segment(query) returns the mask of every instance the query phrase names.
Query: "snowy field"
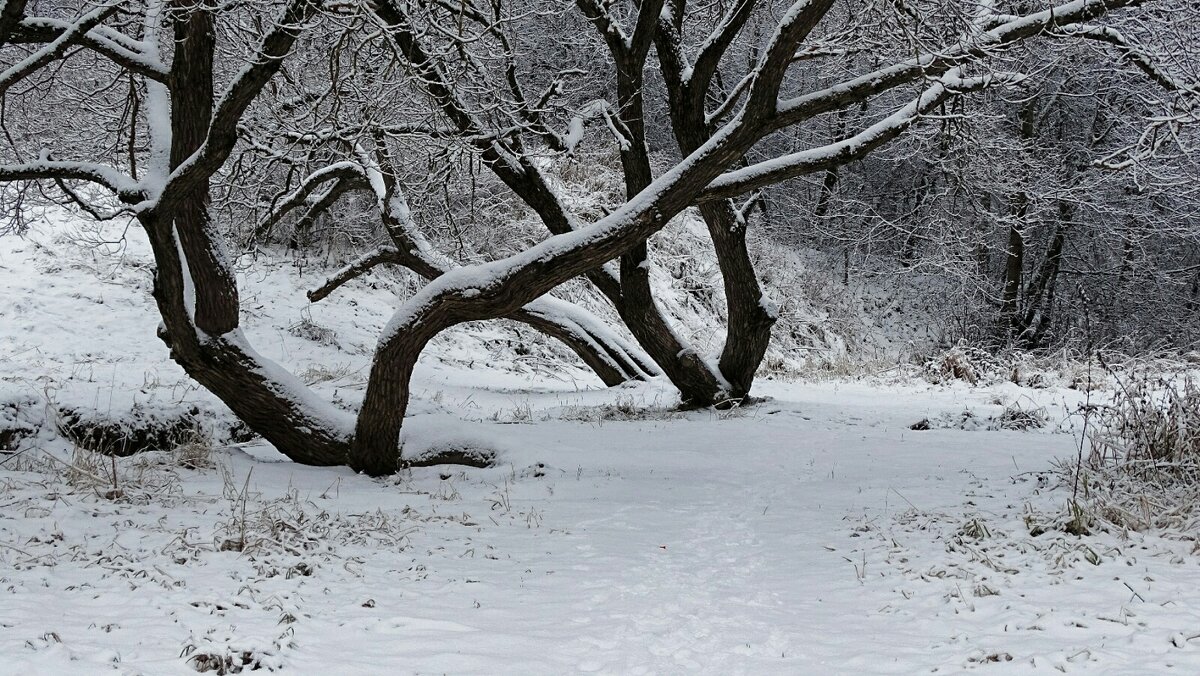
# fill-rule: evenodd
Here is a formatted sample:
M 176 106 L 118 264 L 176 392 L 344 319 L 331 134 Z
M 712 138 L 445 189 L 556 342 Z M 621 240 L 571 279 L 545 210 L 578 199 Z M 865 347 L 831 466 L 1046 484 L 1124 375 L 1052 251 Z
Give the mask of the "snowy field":
M 196 410 L 214 430 L 231 422 L 217 404 L 186 381 L 155 336 L 144 245 L 134 239 L 118 247 L 58 249 L 52 232 L 34 232 L 26 239 L 0 238 L 0 401 L 32 401 L 21 415 L 44 418 L 43 431 L 0 459 L 0 674 L 180 674 L 261 669 L 290 673 L 623 674 L 1200 673 L 1200 562 L 1192 542 L 1131 534 L 1078 537 L 1033 527 L 1063 510 L 1070 494 L 1049 470 L 1079 449 L 1070 415 L 1084 395 L 1062 387 L 932 385 L 921 382 L 760 382 L 761 403 L 731 412 L 675 412 L 673 392 L 660 381 L 604 390 L 582 370 L 559 376 L 542 361 L 555 355 L 498 348 L 517 335 L 499 327 L 468 327 L 437 343 L 420 367 L 406 449 L 473 443 L 498 450 L 500 463 L 491 469 L 425 468 L 382 480 L 288 463 L 260 442 L 215 441 L 199 458 L 167 450 L 109 462 L 86 457 L 54 433 L 50 403 L 107 412 Z M 310 308 L 301 292 L 316 280 L 280 263 L 241 280 L 252 309 L 249 333 L 261 348 L 336 400 L 354 403 L 376 330 L 395 298 L 361 280 L 344 296 Z M 1012 406 L 1044 411 L 1048 424 L 1037 430 L 1001 429 L 1000 415 Z

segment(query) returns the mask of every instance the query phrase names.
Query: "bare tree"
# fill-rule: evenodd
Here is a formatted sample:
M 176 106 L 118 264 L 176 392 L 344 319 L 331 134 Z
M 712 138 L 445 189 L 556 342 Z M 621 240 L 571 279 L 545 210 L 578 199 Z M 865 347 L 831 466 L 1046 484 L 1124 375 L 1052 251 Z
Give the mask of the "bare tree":
M 54 68 L 84 54 L 107 61 L 105 93 L 133 79 L 145 94 L 138 113 L 116 124 L 99 109 L 90 112 L 106 122 L 91 128 L 12 136 L 0 181 L 48 183 L 100 214 L 104 199 L 90 199 L 76 186 L 85 183 L 106 189 L 148 234 L 156 264 L 154 295 L 163 319 L 161 336 L 183 368 L 279 450 L 300 463 L 347 465 L 372 474 L 390 473 L 401 464 L 398 440 L 408 402 L 411 372 L 424 346 L 441 331 L 462 322 L 510 317 L 566 281 L 589 273 L 597 284 L 613 284 L 599 272 L 607 261 L 631 254 L 634 262 L 646 240 L 689 206 L 739 197 L 787 179 L 820 172 L 864 157 L 898 137 L 947 102 L 968 93 L 1021 82 L 1023 74 L 990 70 L 992 60 L 1023 41 L 1134 6 L 1133 0 L 1078 0 L 1035 12 L 1011 15 L 989 10 L 965 35 L 954 31 L 940 44 L 845 77 L 831 77 L 803 95 L 788 93 L 789 74 L 835 4 L 832 0 L 762 5 L 761 34 L 745 36 L 736 27 L 719 34 L 751 44 L 752 66 L 697 139 L 683 143 L 680 159 L 658 175 L 627 176 L 627 196 L 604 217 L 584 223 L 567 212 L 525 148 L 547 140 L 550 121 L 538 122 L 537 106 L 515 106 L 534 116 L 520 125 L 495 126 L 515 109 L 507 105 L 484 126 L 476 124 L 480 107 L 460 104 L 462 88 L 447 91 L 447 67 L 476 85 L 491 83 L 488 52 L 498 41 L 461 24 L 442 26 L 432 5 L 391 0 L 328 4 L 314 0 L 266 0 L 226 3 L 171 0 L 163 4 L 116 0 L 78 10 L 55 8 L 56 16 L 21 18 L 7 36 L 13 47 L 10 84 L 34 77 L 54 95 L 79 95 L 78 81 L 62 82 Z M 320 400 L 282 368 L 257 354 L 241 334 L 236 279 L 210 209 L 211 185 L 224 171 L 240 140 L 238 127 L 258 110 L 302 36 L 337 46 L 376 36 L 392 48 L 406 78 L 385 90 L 367 73 L 324 85 L 328 91 L 364 87 L 387 105 L 404 105 L 413 88 L 420 87 L 507 186 L 557 230 L 555 234 L 512 255 L 462 267 L 439 266 L 432 281 L 398 308 L 380 337 L 361 406 L 353 417 Z M 748 160 L 765 138 L 866 101 L 884 113 L 840 140 Z M 644 2 L 630 12 L 633 28 L 609 27 L 622 41 L 616 66 L 636 85 L 664 15 L 662 2 Z M 387 198 L 379 213 L 395 220 L 401 192 L 385 178 L 373 193 Z M 720 369 L 706 368 L 718 389 L 708 400 L 719 401 L 750 387 L 717 379 Z M 620 289 L 624 303 L 641 273 L 623 263 Z M 640 116 L 616 117 L 611 123 L 626 142 L 639 137 L 627 124 Z M 503 91 L 473 90 L 477 100 L 513 100 L 513 86 Z M 62 153 L 30 149 L 46 139 L 69 145 Z M 446 37 L 436 56 L 423 45 L 432 33 Z M 26 94 L 19 108 L 34 117 L 41 102 Z M 94 73 L 75 71 L 61 77 L 100 79 Z M 400 216 L 396 236 L 412 235 Z M 636 143 L 621 148 L 628 156 L 642 153 Z M 742 279 L 736 294 L 758 283 Z M 317 105 L 305 95 L 296 106 Z M 644 170 L 641 157 L 626 164 Z M 633 309 L 647 316 L 640 298 Z M 413 12 L 429 12 L 419 23 Z

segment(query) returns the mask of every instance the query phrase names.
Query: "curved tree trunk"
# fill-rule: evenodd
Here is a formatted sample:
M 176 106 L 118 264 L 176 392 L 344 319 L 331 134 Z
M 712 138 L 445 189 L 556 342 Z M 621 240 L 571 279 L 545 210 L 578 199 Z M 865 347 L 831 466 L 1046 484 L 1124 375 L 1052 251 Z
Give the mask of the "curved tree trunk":
M 525 324 L 565 344 L 609 387 L 633 380 L 642 380 L 652 376 L 654 371 L 649 359 L 633 346 L 607 330 L 601 320 L 577 305 L 545 295 L 504 318 Z M 446 271 L 434 263 L 426 260 L 414 249 L 401 250 L 396 247 L 384 247 L 354 261 L 335 273 L 319 287 L 308 292 L 307 297 L 311 302 L 319 302 L 346 283 L 381 265 L 394 264 L 413 271 L 431 281 Z
M 737 400 L 748 396 L 757 370 L 765 355 L 776 319 L 775 309 L 767 300 L 755 271 L 746 241 L 747 225 L 730 200 L 716 200 L 701 203 L 699 209 L 710 235 L 723 280 L 727 311 L 726 338 L 718 364 L 721 374 L 729 385 L 728 397 Z M 667 86 L 672 130 L 682 155 L 689 156 L 711 138 L 715 130 L 707 115 L 705 103 L 720 54 L 701 55 L 698 63 L 690 69 L 684 62 L 681 47 L 675 39 L 674 27 L 664 22 L 656 36 L 659 58 Z M 752 3 L 746 2 L 734 10 L 727 30 L 733 30 L 748 17 Z
M 552 234 L 563 234 L 573 230 L 572 218 L 532 162 L 512 149 L 492 141 L 466 104 L 458 98 L 452 82 L 448 81 L 427 51 L 402 6 L 390 0 L 377 3 L 373 9 L 385 23 L 405 57 L 421 75 L 423 83 L 451 123 L 466 137 L 474 139 L 485 165 L 507 186 L 535 211 Z M 654 301 L 645 264 L 645 248 L 642 244 L 622 257 L 619 279 L 603 269 L 590 270 L 585 275 L 610 301 L 638 343 L 679 390 L 683 401 L 697 405 L 707 405 L 726 398 L 727 385 L 714 369 L 676 334 Z M 627 197 L 636 194 L 652 180 L 644 139 L 642 115 L 641 72 L 645 57 L 644 49 L 639 59 L 630 54 L 620 53 L 619 77 L 621 121 L 632 126 L 630 143 L 621 156 L 626 173 Z M 645 49 L 649 48 L 651 22 L 638 29 L 645 35 Z M 662 7 L 662 0 L 652 1 L 646 4 Z M 641 9 L 657 18 L 657 11 Z
M 337 173 L 323 172 L 320 176 L 340 175 L 329 194 L 341 194 L 350 189 L 364 189 L 375 194 L 376 205 L 386 232 L 394 245 L 375 252 L 346 267 L 319 288 L 307 294 L 312 302 L 325 297 L 340 285 L 380 264 L 398 264 L 431 281 L 457 267 L 456 263 L 436 250 L 424 237 L 411 215 L 406 198 L 396 180 L 397 175 L 384 140 L 378 138 L 374 157 L 359 145 L 355 147 L 358 164 L 349 163 Z M 601 320 L 577 305 L 549 296 L 536 300 L 506 317 L 528 325 L 563 342 L 589 366 L 607 386 L 614 386 L 630 380 L 641 380 L 654 374 L 649 358 L 605 328 Z
M 208 181 L 178 200 L 169 213 L 146 211 L 138 215 L 151 243 L 156 264 L 153 294 L 163 320 L 159 336 L 171 348 L 171 356 L 193 378 L 233 410 L 234 414 L 292 460 L 313 465 L 345 465 L 353 418 L 314 398 L 294 376 L 256 354 L 242 339 L 239 328 L 239 304 L 235 276 L 215 239 L 208 213 Z M 179 4 L 181 15 L 175 19 L 175 52 L 169 84 L 171 119 L 170 169 L 176 168 L 205 143 L 213 110 L 213 29 L 210 11 Z

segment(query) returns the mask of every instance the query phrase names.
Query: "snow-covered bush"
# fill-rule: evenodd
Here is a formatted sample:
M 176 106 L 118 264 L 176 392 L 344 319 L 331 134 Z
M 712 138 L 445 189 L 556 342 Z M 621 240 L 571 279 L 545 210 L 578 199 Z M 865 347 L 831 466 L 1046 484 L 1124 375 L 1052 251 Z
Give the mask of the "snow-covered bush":
M 198 437 L 198 410 L 173 411 L 156 409 L 135 405 L 128 413 L 107 415 L 98 411 L 79 408 L 59 408 L 57 424 L 60 433 L 77 447 L 100 454 L 123 457 L 149 451 L 169 451 Z
M 1194 536 L 1194 529 L 1200 526 L 1200 418 L 1200 389 L 1193 373 L 1187 371 L 1163 372 L 1141 370 L 1113 376 L 1117 382 L 1107 403 L 1085 406 L 1087 458 L 1081 453 L 1079 461 L 1061 470 L 1073 489 L 1067 523 L 1082 533 L 1093 528 L 1142 531 L 1154 529 Z
M 1148 463 L 1156 466 L 1200 464 L 1200 389 L 1193 375 L 1186 373 L 1152 375 L 1136 373 L 1120 380 L 1110 405 L 1100 408 L 1097 430 L 1089 437 L 1095 463 L 1137 464 Z

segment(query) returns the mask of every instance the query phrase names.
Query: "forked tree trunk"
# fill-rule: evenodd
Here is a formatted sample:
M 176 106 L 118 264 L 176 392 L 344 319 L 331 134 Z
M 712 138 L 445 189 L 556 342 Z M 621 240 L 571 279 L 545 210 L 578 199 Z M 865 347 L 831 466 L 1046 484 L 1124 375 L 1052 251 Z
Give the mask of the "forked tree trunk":
M 702 202 L 699 209 L 712 240 L 725 291 L 727 314 L 726 338 L 717 366 L 728 387 L 726 395 L 730 400 L 739 400 L 749 395 L 755 374 L 765 355 L 776 319 L 775 310 L 767 300 L 755 271 L 746 240 L 747 226 L 729 200 Z M 713 125 L 708 121 L 705 103 L 710 81 L 707 75 L 685 81 L 683 64 L 670 56 L 678 53 L 661 28 L 658 34 L 659 55 L 667 84 L 672 130 L 682 155 L 687 157 L 709 140 L 714 132 Z
M 1024 291 L 1024 300 L 1025 310 L 1019 326 L 1018 338 L 1022 347 L 1026 349 L 1035 349 L 1041 346 L 1053 320 L 1053 310 L 1058 278 L 1066 242 L 1066 235 L 1074 216 L 1072 203 L 1060 199 L 1058 203 L 1058 221 L 1041 263 Z
M 697 405 L 707 405 L 724 398 L 725 386 L 700 356 L 679 338 L 654 300 L 646 267 L 645 246 L 641 245 L 621 257 L 621 275 L 619 279 L 600 269 L 588 271 L 585 275 L 611 303 L 641 347 L 680 391 L 682 400 Z M 427 51 L 401 4 L 387 0 L 376 3 L 373 9 L 383 21 L 406 59 L 421 74 L 423 83 L 452 124 L 463 134 L 472 138 L 487 138 L 481 127 L 456 96 L 452 85 Z M 496 149 L 499 145 L 487 140 L 479 148 L 483 161 L 499 179 L 535 211 L 552 234 L 563 234 L 573 230 L 572 219 L 553 191 L 544 181 L 536 168 L 528 163 L 520 170 Z M 632 124 L 635 137 L 621 155 L 626 173 L 627 195 L 636 194 L 652 180 L 642 131 L 641 86 L 629 84 L 629 78 L 640 78 L 640 68 L 618 66 L 621 77 L 619 100 L 620 116 L 625 125 Z
M 310 399 L 305 388 L 296 378 L 257 355 L 240 339 L 238 297 L 235 278 L 214 237 L 208 215 L 208 182 L 176 202 L 171 213 L 143 212 L 138 217 L 149 237 L 156 264 L 153 293 L 163 321 L 159 337 L 171 348 L 171 356 L 193 378 L 227 405 L 244 422 L 292 460 L 311 465 L 346 465 L 352 420 L 324 403 Z M 175 52 L 169 85 L 172 135 L 170 153 L 171 168 L 175 168 L 205 142 L 213 108 L 213 71 L 214 35 L 208 9 L 187 9 L 175 20 Z
M 1019 336 L 1021 329 L 1020 299 L 1022 294 L 1025 259 L 1025 229 L 1029 205 L 1029 196 L 1023 188 L 1017 190 L 1011 197 L 1009 205 L 1010 224 L 1007 236 L 1005 266 L 1000 311 L 1000 324 L 1001 338 L 1006 342 L 1011 342 Z M 1018 114 L 1018 134 L 1027 148 L 1034 142 L 1036 134 L 1036 96 L 1023 103 Z M 1029 182 L 1027 176 L 1019 180 Z
M 733 397 L 728 382 L 707 363 L 703 357 L 671 328 L 656 302 L 650 282 L 650 268 L 647 244 L 643 242 L 626 252 L 620 259 L 621 306 L 618 312 L 631 331 L 680 392 L 682 403 L 694 406 L 707 406 L 724 402 Z M 613 45 L 616 63 L 618 116 L 630 136 L 620 151 L 627 198 L 632 198 L 648 186 L 653 180 L 645 134 L 642 63 L 623 46 Z

